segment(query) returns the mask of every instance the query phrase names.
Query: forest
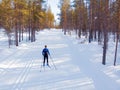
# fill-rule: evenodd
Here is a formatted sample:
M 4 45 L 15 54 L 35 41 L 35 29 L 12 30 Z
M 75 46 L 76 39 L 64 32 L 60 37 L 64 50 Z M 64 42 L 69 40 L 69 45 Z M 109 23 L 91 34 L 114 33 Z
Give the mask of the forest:
M 69 0 L 60 0 L 60 2 L 58 6 L 61 12 L 57 15 L 59 15 L 60 24 L 59 26 L 63 31 L 66 36 L 67 31 L 71 35 L 71 31 L 75 31 L 77 36 L 81 39 L 81 36 L 86 36 L 84 37 L 88 38 L 88 42 L 90 43 L 93 41 L 97 41 L 99 45 L 103 45 L 103 53 L 102 64 L 105 65 L 106 63 L 106 55 L 108 47 L 109 37 L 113 35 L 113 40 L 111 41 L 115 42 L 115 46 L 114 61 L 114 65 L 116 65 L 117 52 L 119 43 L 120 41 L 120 0 L 72 0 L 72 2 Z M 45 28 L 54 28 L 54 16 L 52 12 L 51 13 L 51 8 L 49 7 L 44 6 L 46 2 L 47 1 L 41 0 L 4 0 L 0 1 L 0 28 L 4 28 L 6 33 L 8 37 L 8 41 L 9 47 L 13 41 L 16 46 L 20 45 L 18 44 L 24 39 L 23 34 L 26 33 L 28 34 L 28 37 L 27 37 L 29 41 L 33 42 L 36 40 L 35 35 L 36 35 L 36 31 L 42 30 Z M 15 36 L 14 41 L 12 38 L 12 36 Z
M 61 12 L 60 17 L 61 15 L 60 21 L 60 25 L 64 32 L 65 35 L 67 31 L 69 34 L 71 31 L 75 31 L 77 36 L 80 38 L 82 37 L 80 36 L 86 36 L 84 37 L 88 38 L 88 42 L 91 43 L 92 41 L 96 41 L 101 45 L 102 43 L 103 47 L 103 51 L 102 64 L 105 65 L 106 63 L 106 55 L 108 47 L 108 43 L 110 38 L 108 37 L 113 36 L 113 40 L 111 41 L 115 42 L 115 48 L 114 61 L 114 65 L 116 65 L 116 60 L 117 54 L 118 44 L 120 41 L 120 0 L 74 0 L 71 5 L 71 3 L 70 0 L 61 0 L 59 6 L 61 10 Z
M 46 8 L 46 1 L 42 0 L 4 0 L 0 1 L 0 28 L 4 28 L 6 33 L 8 37 L 9 48 L 11 44 L 15 44 L 17 46 L 20 44 L 18 43 L 22 41 L 24 37 L 23 34 L 26 33 L 27 33 L 28 39 L 26 40 L 33 42 L 36 40 L 35 36 L 36 36 L 35 32 L 40 30 L 44 28 L 50 28 L 54 26 L 54 16 L 52 12 L 50 7 Z M 15 38 L 12 38 L 13 37 Z

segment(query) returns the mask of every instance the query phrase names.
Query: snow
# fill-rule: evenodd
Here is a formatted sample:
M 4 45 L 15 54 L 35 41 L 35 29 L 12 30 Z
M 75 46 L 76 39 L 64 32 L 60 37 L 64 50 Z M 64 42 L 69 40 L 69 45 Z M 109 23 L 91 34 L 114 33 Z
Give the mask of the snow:
M 102 46 L 97 44 L 97 42 L 88 43 L 86 39 L 83 36 L 82 39 L 77 39 L 75 35 L 70 36 L 68 35 L 63 35 L 63 34 L 62 30 L 59 30 L 53 29 L 51 30 L 45 30 L 38 32 L 36 42 L 31 43 L 29 42 L 24 43 L 20 43 L 19 47 L 12 46 L 11 48 L 8 48 L 7 43 L 7 39 L 4 34 L 0 31 L 0 90 L 120 90 L 120 55 L 118 55 L 117 61 L 117 65 L 113 67 L 113 61 L 114 51 L 115 45 L 111 43 L 110 46 L 111 47 L 108 51 L 107 64 L 102 66 L 101 62 L 102 58 Z M 41 67 L 43 59 L 41 52 L 44 47 L 44 45 L 47 45 L 50 51 L 52 59 L 49 58 L 49 63 L 51 67 L 52 68 L 46 67 L 48 66 L 42 67 Z M 54 63 L 57 69 L 56 71 L 54 65 Z M 120 51 L 119 48 L 118 51 Z

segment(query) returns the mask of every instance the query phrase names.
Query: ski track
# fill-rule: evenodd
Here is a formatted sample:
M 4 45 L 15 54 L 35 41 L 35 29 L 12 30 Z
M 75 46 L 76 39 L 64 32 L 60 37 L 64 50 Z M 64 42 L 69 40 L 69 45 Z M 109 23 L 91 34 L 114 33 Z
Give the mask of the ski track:
M 19 52 L 17 51 L 13 54 L 12 52 L 11 56 L 9 56 L 3 60 L 0 60 L 4 62 L 1 62 L 3 66 L 4 64 L 6 67 L 2 69 L 4 70 L 0 71 L 0 73 L 3 77 L 8 70 L 9 72 L 9 68 L 13 65 L 15 65 L 13 64 L 19 60 L 14 59 L 16 58 L 20 58 L 22 55 L 24 51 Z M 15 55 L 15 53 L 16 53 L 16 54 Z M 22 53 L 22 54 L 21 55 L 21 53 Z
M 104 64 L 103 66 L 100 61 L 100 63 L 93 63 L 95 62 L 91 61 L 92 56 L 93 57 L 92 51 L 93 52 L 95 49 L 94 50 L 95 46 L 90 46 L 90 44 L 88 44 L 89 46 L 89 50 L 88 48 L 84 48 L 86 49 L 79 51 L 81 50 L 78 50 L 77 46 L 80 47 L 82 47 L 82 45 L 77 45 L 76 47 L 75 43 L 72 43 L 68 46 L 70 46 L 71 49 L 72 47 L 72 52 L 77 52 L 77 53 L 76 57 L 77 56 L 76 58 L 73 54 L 73 58 L 74 58 L 76 62 L 74 63 L 79 66 L 83 72 L 85 74 L 90 78 L 92 78 L 93 82 L 94 86 L 95 84 L 95 89 L 98 90 L 119 90 L 120 88 L 120 83 L 116 81 L 120 79 L 120 76 L 114 74 L 111 70 L 111 69 L 115 69 L 114 66 L 110 69 L 110 68 L 109 66 L 107 70 L 105 66 L 104 68 Z M 66 42 L 70 43 L 71 42 L 75 42 L 71 40 L 73 39 L 70 40 L 69 37 L 65 37 L 67 38 L 66 41 Z M 112 85 L 106 86 L 108 82 L 111 82 L 111 84 Z M 100 69 L 99 67 L 97 67 L 98 65 L 102 67 L 104 69 Z M 84 60 L 82 56 L 86 56 L 86 55 L 89 57 L 84 57 Z M 81 56 L 83 60 L 80 60 Z M 113 79 L 111 78 L 112 76 L 113 78 Z M 100 78 L 102 79 L 97 79 Z M 98 49 L 97 47 L 96 49 Z M 110 71 L 112 72 L 109 72 Z M 115 77 L 117 78 L 114 78 Z M 114 86 L 116 87 L 113 87 Z
M 83 55 L 85 56 L 82 47 L 81 50 L 77 49 L 72 40 L 68 36 L 64 36 L 63 34 L 64 33 L 57 30 L 53 30 L 49 31 L 50 30 L 44 30 L 46 31 L 41 31 L 37 36 L 37 41 L 33 43 L 22 44 L 15 50 L 11 51 L 11 53 L 1 58 L 0 63 L 3 67 L 1 65 L 0 69 L 0 90 L 113 90 L 113 89 L 112 86 L 103 87 L 107 84 L 107 80 L 117 87 L 114 90 L 119 90 L 118 83 L 116 83 L 120 77 L 117 77 L 116 82 L 110 78 L 109 70 L 106 68 L 102 70 L 97 69 L 97 65 L 96 67 L 91 60 L 86 63 L 87 67 L 84 65 L 86 61 L 86 56 L 84 61 L 78 59 Z M 53 58 L 54 63 L 57 67 L 57 70 L 55 70 L 52 60 L 49 59 L 49 61 L 51 68 L 47 67 L 41 67 L 42 63 L 42 57 L 41 52 L 44 47 L 47 44 L 51 54 Z M 98 81 L 97 83 L 96 77 L 100 78 L 103 76 L 106 78 L 99 81 L 104 83 L 100 86 Z M 72 55 L 73 52 L 77 52 L 80 53 L 75 56 L 76 55 Z M 96 70 L 96 72 L 90 70 Z M 99 76 L 99 73 L 103 73 L 101 74 Z M 77 61 L 79 61 L 78 65 Z M 91 74 L 95 73 L 95 75 Z M 91 73 L 90 72 L 86 71 L 91 71 Z M 92 50 L 92 49 L 93 48 L 89 49 Z

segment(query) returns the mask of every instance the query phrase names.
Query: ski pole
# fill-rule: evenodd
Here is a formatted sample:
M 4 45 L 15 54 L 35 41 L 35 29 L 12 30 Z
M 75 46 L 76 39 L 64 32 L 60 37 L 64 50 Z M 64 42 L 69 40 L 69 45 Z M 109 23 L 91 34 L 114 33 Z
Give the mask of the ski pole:
M 44 66 L 44 71 L 45 69 L 43 62 L 42 60 L 41 62 L 40 73 L 42 70 Z M 43 59 L 43 58 L 42 57 L 42 59 Z
M 43 67 L 42 63 L 41 62 L 40 72 L 41 72 Z
M 53 60 L 51 56 L 50 57 L 52 62 L 54 66 L 55 70 L 57 70 L 56 65 L 55 65 Z

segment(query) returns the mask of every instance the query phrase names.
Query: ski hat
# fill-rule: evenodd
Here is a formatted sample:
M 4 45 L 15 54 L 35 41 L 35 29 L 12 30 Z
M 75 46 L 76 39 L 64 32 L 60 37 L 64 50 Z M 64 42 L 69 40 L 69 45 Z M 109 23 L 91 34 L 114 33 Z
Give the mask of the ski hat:
M 44 46 L 47 47 L 47 45 Z

